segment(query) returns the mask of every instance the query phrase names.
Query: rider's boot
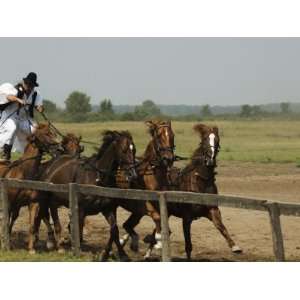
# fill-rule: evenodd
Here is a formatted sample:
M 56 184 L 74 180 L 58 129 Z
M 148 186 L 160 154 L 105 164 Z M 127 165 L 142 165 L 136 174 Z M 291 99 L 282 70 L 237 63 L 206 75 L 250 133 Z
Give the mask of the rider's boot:
M 1 156 L 0 159 L 3 160 L 9 161 L 11 157 L 11 155 L 12 145 L 4 144 L 2 151 L 0 155 Z

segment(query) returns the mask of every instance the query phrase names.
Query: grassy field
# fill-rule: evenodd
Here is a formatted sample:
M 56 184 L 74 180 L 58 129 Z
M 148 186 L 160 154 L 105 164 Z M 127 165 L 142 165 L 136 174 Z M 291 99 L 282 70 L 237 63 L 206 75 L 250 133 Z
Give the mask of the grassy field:
M 87 253 L 83 254 L 79 257 L 73 256 L 71 252 L 67 252 L 63 254 L 59 254 L 57 251 L 49 252 L 43 252 L 32 255 L 33 254 L 29 254 L 27 250 L 14 250 L 12 251 L 0 251 L 0 261 L 3 262 L 46 262 L 44 261 L 51 262 L 83 262 L 96 260 L 91 253 Z
M 299 196 L 299 168 L 295 167 L 300 165 L 300 121 L 221 121 L 208 123 L 219 127 L 221 139 L 221 151 L 219 155 L 219 163 L 217 182 L 221 193 L 276 199 L 300 203 Z M 260 260 L 266 261 L 273 260 L 271 237 L 269 230 L 267 218 L 254 212 L 230 210 L 225 212 L 225 221 L 245 249 L 245 256 L 240 258 L 233 258 L 222 240 L 215 242 L 219 237 L 209 223 L 201 223 L 197 228 L 194 240 L 198 247 L 198 255 L 200 259 L 206 255 L 212 260 L 224 257 L 230 260 L 240 259 L 245 261 Z M 101 132 L 106 129 L 117 130 L 128 130 L 132 133 L 139 155 L 143 152 L 150 138 L 145 125 L 141 122 L 106 122 L 102 123 L 69 124 L 63 123 L 55 125 L 64 133 L 70 132 L 82 135 L 83 139 L 99 143 L 101 138 Z M 34 256 L 27 254 L 25 241 L 23 246 L 9 252 L 0 251 L 0 261 L 96 261 L 100 259 L 94 254 L 87 251 L 82 252 L 81 258 L 76 258 L 68 250 L 64 255 L 54 252 L 40 251 Z M 194 122 L 173 122 L 172 124 L 176 137 L 176 151 L 178 155 L 189 156 L 197 146 L 200 140 L 196 133 L 192 129 Z M 289 223 L 285 223 L 285 240 L 289 247 L 289 259 L 299 260 L 299 251 L 300 247 L 297 243 L 297 224 L 288 219 Z M 103 218 L 99 218 L 98 223 L 93 223 L 89 244 L 103 246 L 107 236 L 107 225 Z M 177 255 L 184 257 L 182 238 L 181 224 L 175 218 L 171 224 L 174 228 L 173 240 L 175 240 L 172 246 Z M 27 210 L 16 230 L 22 232 L 20 240 L 26 241 L 27 237 L 27 221 L 28 217 Z M 139 231 L 142 237 L 152 229 L 152 220 L 140 224 Z M 87 144 L 85 154 L 88 155 L 94 151 L 92 146 Z M 220 246 L 218 250 L 214 249 L 216 244 Z M 119 214 L 118 221 L 122 224 Z
M 269 121 L 226 121 L 210 122 L 211 125 L 218 125 L 221 138 L 221 151 L 219 155 L 219 160 L 235 161 L 268 162 L 296 162 L 300 161 L 300 121 Z M 80 124 L 66 123 L 56 124 L 58 128 L 65 132 L 72 132 L 82 135 L 83 139 L 98 142 L 100 141 L 100 132 L 106 129 L 121 130 L 128 130 L 132 133 L 137 148 L 138 154 L 142 154 L 149 139 L 146 126 L 141 122 L 104 122 L 102 123 L 90 123 Z M 172 124 L 175 134 L 176 151 L 178 155 L 189 156 L 199 143 L 199 139 L 192 129 L 195 122 L 173 122 Z M 86 144 L 86 153 L 89 154 L 94 150 L 92 146 Z

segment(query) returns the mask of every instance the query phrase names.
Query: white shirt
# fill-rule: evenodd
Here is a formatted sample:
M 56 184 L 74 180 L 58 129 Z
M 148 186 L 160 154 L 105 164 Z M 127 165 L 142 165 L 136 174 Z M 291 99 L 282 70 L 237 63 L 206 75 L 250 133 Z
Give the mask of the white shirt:
M 32 102 L 32 97 L 35 91 L 34 89 L 27 98 L 27 94 L 24 95 L 23 100 L 25 100 L 26 104 L 30 104 L 27 106 L 22 106 L 20 110 L 19 111 L 19 115 L 17 115 L 17 110 L 19 106 L 18 103 L 13 102 L 13 103 L 8 106 L 5 110 L 6 115 L 8 116 L 12 113 L 12 117 L 16 117 L 16 118 L 24 120 L 28 119 L 28 116 L 29 106 Z M 18 92 L 17 90 L 12 84 L 8 83 L 3 83 L 5 84 L 0 85 L 0 104 L 4 104 L 10 102 L 7 98 L 8 95 L 12 95 L 16 96 Z M 37 91 L 36 90 L 37 94 L 35 102 L 35 106 L 40 106 L 43 104 L 43 100 L 39 92 Z

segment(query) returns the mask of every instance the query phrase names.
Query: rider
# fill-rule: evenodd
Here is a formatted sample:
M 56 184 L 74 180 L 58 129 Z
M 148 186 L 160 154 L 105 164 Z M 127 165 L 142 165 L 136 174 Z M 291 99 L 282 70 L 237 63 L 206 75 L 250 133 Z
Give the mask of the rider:
M 5 160 L 10 160 L 12 147 L 14 151 L 23 152 L 27 142 L 26 137 L 35 131 L 36 125 L 33 119 L 34 115 L 34 109 L 36 108 L 39 112 L 43 112 L 43 101 L 39 92 L 34 89 L 39 86 L 36 73 L 31 72 L 23 79 L 22 83 L 15 86 L 9 83 L 0 84 L 0 111 L 2 111 L 0 122 L 0 149 L 2 147 L 1 158 Z

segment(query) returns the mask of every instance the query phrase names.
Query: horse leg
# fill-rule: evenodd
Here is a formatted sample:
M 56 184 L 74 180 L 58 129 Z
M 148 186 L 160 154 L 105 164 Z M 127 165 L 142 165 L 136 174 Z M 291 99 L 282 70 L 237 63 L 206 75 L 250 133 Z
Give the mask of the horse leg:
M 86 216 L 82 208 L 81 210 L 80 208 L 79 213 L 79 227 L 80 239 L 80 243 L 83 243 L 83 233 L 84 229 L 85 221 Z
M 192 246 L 191 235 L 191 226 L 192 220 L 189 218 L 183 218 L 182 223 L 183 227 L 183 231 L 185 240 L 185 249 L 188 261 L 189 260 L 191 259 Z
M 64 253 L 64 249 L 62 245 L 63 244 L 62 233 L 62 227 L 59 218 L 58 211 L 57 207 L 52 207 L 54 206 L 50 207 L 51 216 L 54 224 L 54 228 L 56 241 L 57 247 L 59 253 Z
M 110 235 L 109 240 L 106 246 L 105 247 L 104 252 L 101 259 L 102 261 L 106 261 L 107 260 L 112 249 L 112 243 L 115 242 L 116 246 L 117 246 L 120 260 L 124 261 L 128 261 L 129 260 L 128 256 L 120 243 L 119 238 L 119 232 L 118 227 L 116 221 L 116 209 L 113 211 L 107 212 L 103 212 L 103 214 L 110 226 Z
M 214 207 L 210 209 L 209 212 L 208 218 L 212 221 L 215 226 L 223 236 L 227 242 L 233 253 L 241 253 L 242 251 L 242 249 L 237 245 L 235 243 L 232 239 L 227 229 L 223 223 L 222 220 L 221 213 L 218 207 Z
M 48 236 L 46 246 L 48 250 L 51 250 L 55 248 L 56 246 L 54 230 L 53 229 L 50 222 L 50 217 L 48 207 L 45 211 L 45 214 L 44 214 L 42 219 L 47 228 Z M 40 225 L 39 223 L 38 227 L 39 229 L 39 225 Z
M 132 251 L 137 252 L 138 252 L 139 246 L 139 237 L 137 233 L 136 233 L 134 229 L 140 221 L 143 216 L 144 215 L 132 213 L 128 219 L 124 222 L 123 227 L 127 233 L 127 234 L 124 235 L 120 240 L 121 245 L 124 247 L 130 236 L 131 240 L 131 242 L 130 247 Z
M 17 206 L 15 207 L 10 209 L 9 214 L 9 235 L 11 235 L 13 226 L 17 218 L 18 218 L 21 207 Z
M 35 247 L 35 242 L 37 226 L 37 221 L 39 210 L 39 203 L 35 202 L 33 202 L 29 204 L 29 234 L 28 249 L 30 254 L 34 254 L 35 252 L 34 245 Z
M 144 240 L 144 242 L 150 243 L 149 244 L 149 246 L 147 250 L 145 256 L 144 254 L 144 259 L 149 259 L 151 256 L 153 249 L 154 245 L 155 247 L 156 241 L 155 237 L 156 231 L 156 229 L 154 229 L 152 233 L 152 236 L 151 234 L 146 236 Z
M 153 219 L 154 222 L 156 227 L 155 230 L 155 237 L 156 243 L 154 246 L 155 249 L 162 249 L 161 234 L 161 220 L 160 215 L 152 204 L 148 201 L 147 200 L 146 205 L 147 211 L 149 216 Z
M 158 249 L 154 247 L 157 245 L 156 233 L 156 229 L 154 229 L 152 233 L 153 234 L 149 234 L 144 238 L 144 242 L 149 244 L 149 246 L 147 250 L 145 256 L 144 254 L 144 259 L 149 259 L 151 256 L 153 249 L 153 248 Z M 170 236 L 172 232 L 171 231 L 169 227 L 169 234 Z

